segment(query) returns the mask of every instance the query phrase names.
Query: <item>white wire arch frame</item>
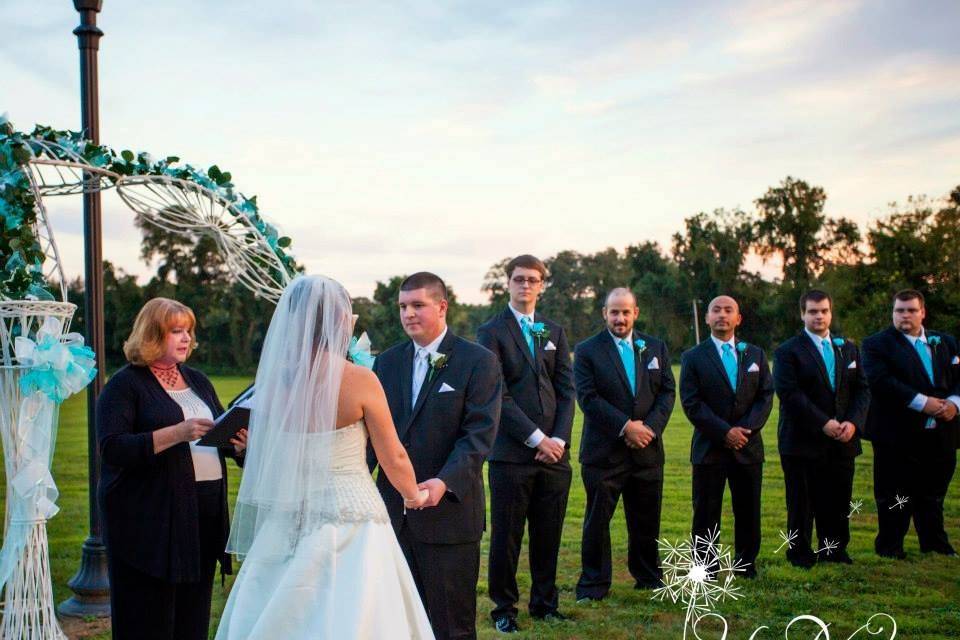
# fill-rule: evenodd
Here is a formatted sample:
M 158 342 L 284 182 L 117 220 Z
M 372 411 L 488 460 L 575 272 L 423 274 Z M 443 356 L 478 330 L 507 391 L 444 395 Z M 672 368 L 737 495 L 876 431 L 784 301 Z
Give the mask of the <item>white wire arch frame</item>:
M 190 181 L 159 175 L 141 175 L 127 176 L 90 164 L 69 147 L 48 141 L 35 138 L 30 141 L 31 153 L 27 174 L 36 199 L 37 214 L 36 233 L 49 265 L 43 271 L 49 282 L 54 276 L 60 281 L 62 301 L 67 299 L 66 280 L 52 226 L 43 203 L 44 197 L 96 192 L 116 188 L 119 196 L 129 208 L 148 222 L 173 233 L 193 238 L 206 234 L 215 241 L 231 274 L 254 295 L 276 302 L 291 279 L 291 274 L 262 232 L 242 213 L 216 192 Z
M 123 176 L 116 186 L 120 198 L 146 221 L 165 230 L 187 236 L 207 235 L 215 241 L 224 258 L 226 265 L 236 279 L 256 295 L 276 303 L 291 278 L 287 268 L 264 235 L 247 216 L 235 209 L 234 205 L 215 192 L 193 182 L 168 176 L 150 175 Z

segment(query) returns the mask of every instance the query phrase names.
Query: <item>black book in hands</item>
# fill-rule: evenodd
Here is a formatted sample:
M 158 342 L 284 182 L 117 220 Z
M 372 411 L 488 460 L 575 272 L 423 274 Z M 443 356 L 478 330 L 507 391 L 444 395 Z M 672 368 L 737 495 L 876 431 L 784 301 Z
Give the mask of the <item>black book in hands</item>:
M 234 445 L 229 441 L 235 437 L 240 430 L 248 427 L 252 402 L 254 393 L 254 389 L 252 385 L 230 402 L 229 408 L 214 421 L 214 427 L 197 442 L 197 446 L 208 446 L 220 448 L 230 448 Z

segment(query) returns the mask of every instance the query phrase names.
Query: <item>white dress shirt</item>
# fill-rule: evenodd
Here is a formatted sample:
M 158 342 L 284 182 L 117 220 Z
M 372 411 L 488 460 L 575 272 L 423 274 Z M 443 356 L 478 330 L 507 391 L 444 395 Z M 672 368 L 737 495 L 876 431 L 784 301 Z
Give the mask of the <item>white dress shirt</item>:
M 543 440 L 546 436 L 541 429 L 537 428 L 528 437 L 523 443 L 530 448 L 536 448 Z M 522 319 L 526 318 L 531 328 L 534 323 L 534 313 L 523 314 L 508 303 L 508 308 L 510 309 L 522 331 L 523 326 Z M 563 446 L 566 444 L 564 440 L 558 437 L 551 438 Z
M 933 354 L 927 340 L 926 331 L 922 329 L 920 336 L 913 336 L 905 333 L 903 334 L 915 349 L 918 340 L 924 343 L 926 349 L 931 352 L 931 362 L 933 358 Z M 925 394 L 918 393 L 908 405 L 909 408 L 922 413 L 928 398 Z M 960 410 L 960 396 L 954 395 L 946 398 L 951 402 Z M 931 418 L 931 421 L 936 421 Z
M 723 354 L 723 344 L 729 344 L 734 354 L 736 355 L 736 345 L 735 336 L 730 338 L 728 341 L 724 342 L 717 338 L 713 334 L 712 333 L 710 337 L 713 342 L 720 356 L 722 362 Z

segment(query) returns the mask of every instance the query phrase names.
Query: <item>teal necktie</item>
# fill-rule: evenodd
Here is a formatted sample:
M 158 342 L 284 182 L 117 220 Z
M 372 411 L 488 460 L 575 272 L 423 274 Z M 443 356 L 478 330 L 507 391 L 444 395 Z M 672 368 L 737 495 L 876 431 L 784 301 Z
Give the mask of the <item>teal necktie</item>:
M 724 343 L 722 346 L 722 362 L 732 389 L 736 392 L 737 386 L 737 375 L 738 369 L 737 358 L 733 351 L 732 346 L 728 343 Z
M 918 338 L 914 342 L 915 349 L 918 353 L 931 384 L 935 384 L 932 360 L 927 343 Z
M 631 391 L 634 395 L 636 392 L 636 374 L 634 353 L 630 343 L 625 340 L 621 339 L 618 342 L 621 359 L 627 376 Z
M 836 375 L 835 354 L 829 337 L 821 339 L 821 350 L 824 362 L 828 375 L 829 383 L 832 390 L 835 390 L 836 386 Z
M 534 344 L 534 340 L 531 329 L 531 324 L 527 316 L 522 316 L 520 321 L 523 334 L 531 353 L 531 356 L 536 360 L 536 353 Z

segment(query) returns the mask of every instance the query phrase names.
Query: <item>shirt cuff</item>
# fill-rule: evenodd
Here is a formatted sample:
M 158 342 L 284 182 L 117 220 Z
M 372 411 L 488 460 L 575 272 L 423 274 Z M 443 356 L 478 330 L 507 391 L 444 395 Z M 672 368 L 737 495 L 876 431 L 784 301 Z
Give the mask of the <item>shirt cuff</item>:
M 556 442 L 565 447 L 566 446 L 566 442 L 562 438 L 556 437 L 551 436 L 551 439 Z M 960 400 L 960 398 L 957 399 Z
M 530 435 L 524 443 L 527 446 L 531 448 L 536 448 L 542 441 L 546 437 L 544 433 L 538 428 Z
M 915 411 L 922 412 L 925 407 L 926 403 L 928 399 L 926 395 L 918 393 L 910 403 L 907 407 Z
M 951 402 L 956 406 L 959 411 L 960 409 L 960 395 L 952 395 L 947 398 L 947 400 Z
M 627 426 L 630 422 L 630 420 L 628 420 L 623 426 L 620 431 L 619 433 L 619 437 L 623 437 Z

